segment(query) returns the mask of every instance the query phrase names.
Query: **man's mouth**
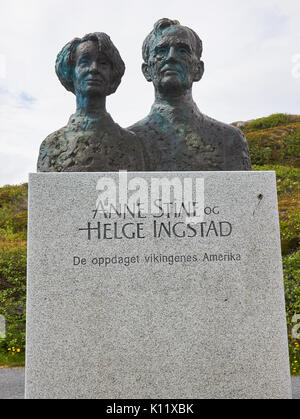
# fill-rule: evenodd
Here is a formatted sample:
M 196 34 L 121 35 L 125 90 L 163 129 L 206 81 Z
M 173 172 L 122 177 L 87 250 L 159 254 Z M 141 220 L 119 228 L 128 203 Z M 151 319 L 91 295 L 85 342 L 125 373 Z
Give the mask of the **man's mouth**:
M 169 76 L 174 75 L 178 75 L 178 72 L 174 70 L 167 70 L 163 72 L 164 75 Z
M 174 69 L 176 68 L 168 67 L 163 67 L 163 69 L 161 71 L 162 74 L 168 76 L 174 75 L 178 75 L 179 74 L 178 70 Z

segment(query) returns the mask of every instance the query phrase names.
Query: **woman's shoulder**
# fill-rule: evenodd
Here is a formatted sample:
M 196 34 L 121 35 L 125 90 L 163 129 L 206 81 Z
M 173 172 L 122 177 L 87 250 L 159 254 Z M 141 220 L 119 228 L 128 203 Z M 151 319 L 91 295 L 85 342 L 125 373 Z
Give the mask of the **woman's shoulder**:
M 40 146 L 37 168 L 37 172 L 42 172 L 57 171 L 52 167 L 51 163 L 65 148 L 67 127 L 63 127 L 47 136 Z

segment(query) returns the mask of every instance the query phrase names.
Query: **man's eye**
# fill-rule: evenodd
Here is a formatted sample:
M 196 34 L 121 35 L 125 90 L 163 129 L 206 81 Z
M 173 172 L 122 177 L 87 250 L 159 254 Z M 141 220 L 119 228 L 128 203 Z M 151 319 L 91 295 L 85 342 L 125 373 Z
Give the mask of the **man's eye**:
M 179 53 L 182 54 L 190 55 L 190 51 L 186 48 L 182 47 L 180 48 L 179 49 Z
M 168 49 L 164 47 L 162 48 L 158 48 L 156 51 L 157 55 L 166 55 L 168 50 Z

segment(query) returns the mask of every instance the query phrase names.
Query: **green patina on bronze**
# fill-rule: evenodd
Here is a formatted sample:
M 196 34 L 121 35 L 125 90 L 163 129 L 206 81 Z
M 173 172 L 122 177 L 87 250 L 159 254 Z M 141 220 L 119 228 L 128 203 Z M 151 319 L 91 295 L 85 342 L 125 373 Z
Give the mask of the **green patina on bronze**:
M 67 44 L 58 55 L 56 65 L 56 72 L 64 87 L 76 95 L 76 111 L 66 126 L 48 136 L 41 146 L 38 162 L 38 172 L 64 172 L 117 171 L 122 170 L 137 171 L 224 171 L 251 170 L 251 162 L 246 138 L 238 128 L 217 121 L 201 113 L 192 97 L 192 88 L 194 83 L 200 81 L 204 72 L 204 64 L 201 60 L 202 52 L 202 42 L 194 31 L 170 19 L 161 19 L 155 24 L 154 29 L 145 40 L 143 47 L 143 72 L 147 80 L 153 83 L 155 90 L 155 100 L 150 113 L 146 118 L 126 130 L 118 126 L 106 111 L 106 97 L 115 92 L 119 85 L 125 70 L 125 66 L 116 48 L 105 33 L 92 33 L 81 39 L 77 38 Z
M 118 126 L 106 111 L 106 97 L 116 91 L 124 74 L 125 66 L 123 61 L 108 35 L 101 33 L 91 33 L 81 39 L 77 38 L 67 44 L 58 55 L 56 63 L 56 72 L 64 87 L 76 95 L 76 113 L 71 116 L 67 125 L 47 137 L 41 145 L 38 162 L 38 172 L 106 172 L 122 170 L 137 171 L 144 170 L 144 161 L 141 143 L 135 134 Z
M 251 170 L 251 162 L 247 142 L 241 131 L 235 127 L 219 122 L 202 114 L 193 100 L 192 93 L 193 83 L 201 80 L 204 72 L 204 64 L 201 60 L 202 52 L 202 42 L 196 33 L 191 29 L 180 25 L 178 21 L 173 21 L 169 19 L 161 19 L 154 25 L 154 29 L 146 38 L 143 45 L 143 72 L 147 81 L 153 83 L 155 91 L 155 101 L 149 115 L 129 128 L 141 138 L 145 149 L 145 163 L 148 171 L 226 171 Z

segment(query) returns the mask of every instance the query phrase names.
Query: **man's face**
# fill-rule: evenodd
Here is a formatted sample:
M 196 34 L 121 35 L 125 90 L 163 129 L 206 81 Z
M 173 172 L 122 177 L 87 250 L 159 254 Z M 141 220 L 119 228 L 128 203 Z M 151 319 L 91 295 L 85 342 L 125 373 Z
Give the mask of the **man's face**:
M 112 71 L 110 63 L 105 55 L 99 51 L 97 43 L 89 40 L 80 44 L 76 49 L 75 56 L 74 82 L 75 90 L 75 95 L 79 94 L 84 97 L 90 95 L 107 96 L 110 88 Z
M 153 82 L 156 89 L 162 92 L 175 91 L 183 92 L 191 88 L 195 78 L 195 50 L 194 39 L 187 29 L 180 27 L 173 26 L 163 31 L 162 35 L 157 37 L 155 41 L 151 46 L 147 69 L 148 75 L 148 80 Z

